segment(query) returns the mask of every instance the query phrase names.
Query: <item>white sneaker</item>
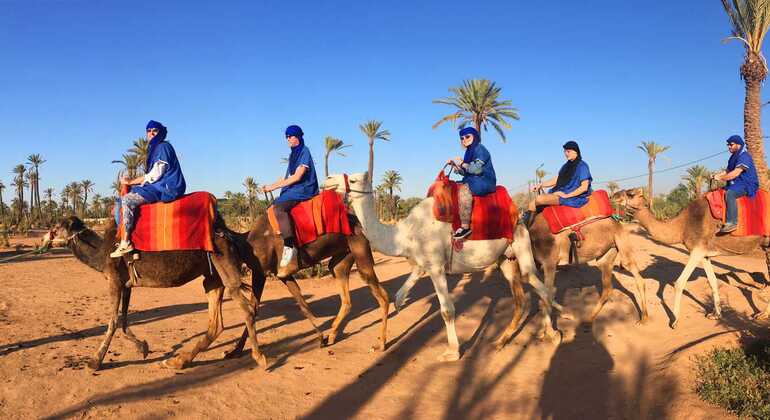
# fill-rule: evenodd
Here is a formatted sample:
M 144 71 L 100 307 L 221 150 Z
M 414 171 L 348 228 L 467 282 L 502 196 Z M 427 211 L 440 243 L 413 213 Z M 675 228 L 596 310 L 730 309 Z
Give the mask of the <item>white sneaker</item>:
M 117 249 L 110 254 L 110 258 L 119 258 L 126 254 L 131 253 L 134 249 L 132 243 L 129 241 L 124 241 L 122 240 L 119 245 Z
M 294 255 L 295 251 L 296 250 L 292 247 L 288 247 L 284 246 L 283 249 L 282 257 L 279 266 L 280 268 L 284 268 L 289 265 Z

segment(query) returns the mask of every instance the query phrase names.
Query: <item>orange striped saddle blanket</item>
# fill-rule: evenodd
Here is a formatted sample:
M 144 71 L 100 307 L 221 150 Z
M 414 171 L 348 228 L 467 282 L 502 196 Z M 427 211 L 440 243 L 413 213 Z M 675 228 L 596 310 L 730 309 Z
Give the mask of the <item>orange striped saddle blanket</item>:
M 596 190 L 590 196 L 587 204 L 579 208 L 561 205 L 557 206 L 549 206 L 544 208 L 542 212 L 548 223 L 552 233 L 555 234 L 567 229 L 571 229 L 575 230 L 580 226 L 592 221 L 609 217 L 613 214 L 613 210 L 611 206 L 607 192 L 603 190 Z
M 332 190 L 322 190 L 320 194 L 293 207 L 290 213 L 294 223 L 297 245 L 301 246 L 314 241 L 321 235 L 332 233 L 341 233 L 347 236 L 352 234 L 347 212 L 347 208 L 344 203 L 341 195 Z M 280 230 L 272 205 L 267 212 L 269 222 L 275 234 L 280 234 Z
M 737 236 L 770 236 L 770 193 L 764 190 L 758 190 L 755 196 L 751 198 L 745 196 L 738 198 L 737 202 L 738 212 L 738 228 L 730 235 Z M 720 189 L 706 193 L 705 198 L 707 199 L 712 217 L 723 222 L 725 221 L 726 214 L 725 193 L 725 189 Z
M 131 235 L 134 248 L 143 251 L 203 250 L 213 252 L 213 228 L 216 212 L 216 198 L 208 192 L 195 192 L 168 203 L 161 202 L 141 205 L 138 210 L 135 228 Z M 122 223 L 119 223 L 119 234 L 122 234 Z M 120 216 L 122 218 L 122 210 Z

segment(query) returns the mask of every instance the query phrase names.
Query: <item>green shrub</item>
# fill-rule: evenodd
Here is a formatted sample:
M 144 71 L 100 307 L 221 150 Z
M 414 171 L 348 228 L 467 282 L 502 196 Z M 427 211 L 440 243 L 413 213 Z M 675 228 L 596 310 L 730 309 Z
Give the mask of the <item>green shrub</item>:
M 700 397 L 709 402 L 722 407 L 743 418 L 766 419 L 770 418 L 770 341 L 760 341 L 747 348 L 728 349 L 722 348 L 715 349 L 705 355 L 695 357 L 696 370 L 696 379 L 695 390 Z

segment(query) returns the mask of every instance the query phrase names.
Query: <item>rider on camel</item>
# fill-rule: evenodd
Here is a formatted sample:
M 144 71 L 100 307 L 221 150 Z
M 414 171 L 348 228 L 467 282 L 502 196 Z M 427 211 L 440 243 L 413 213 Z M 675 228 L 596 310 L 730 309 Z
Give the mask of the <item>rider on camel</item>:
M 728 163 L 727 170 L 714 174 L 713 179 L 720 181 L 726 181 L 725 193 L 726 213 L 726 221 L 719 233 L 725 234 L 735 231 L 737 227 L 738 218 L 737 199 L 743 196 L 754 197 L 759 187 L 757 174 L 752 157 L 746 149 L 744 140 L 739 135 L 733 135 L 727 139 L 727 147 L 731 154 Z

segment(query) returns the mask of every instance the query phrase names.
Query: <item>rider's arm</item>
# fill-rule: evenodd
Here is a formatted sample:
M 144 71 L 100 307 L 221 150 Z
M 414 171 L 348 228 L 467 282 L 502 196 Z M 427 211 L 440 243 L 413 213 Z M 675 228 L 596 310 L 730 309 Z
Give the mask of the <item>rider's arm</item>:
M 577 189 L 576 189 L 572 192 L 568 194 L 564 194 L 561 198 L 569 198 L 578 196 L 588 191 L 590 185 L 590 181 L 588 180 L 583 180 L 580 184 Z
M 557 177 L 554 177 L 546 181 L 543 181 L 540 186 L 543 188 L 549 188 L 555 186 L 557 181 Z
M 294 173 L 288 177 L 275 183 L 271 185 L 271 190 L 277 189 L 292 185 L 300 181 L 308 169 L 308 167 L 304 165 L 300 165 Z
M 740 167 L 737 167 L 733 170 L 725 174 L 720 176 L 720 179 L 724 181 L 729 181 L 734 179 L 738 177 L 744 171 L 744 167 L 742 166 L 738 166 Z
M 168 165 L 165 161 L 158 160 L 153 166 L 149 172 L 142 177 L 142 184 L 149 183 L 154 183 L 158 181 L 166 171 Z

